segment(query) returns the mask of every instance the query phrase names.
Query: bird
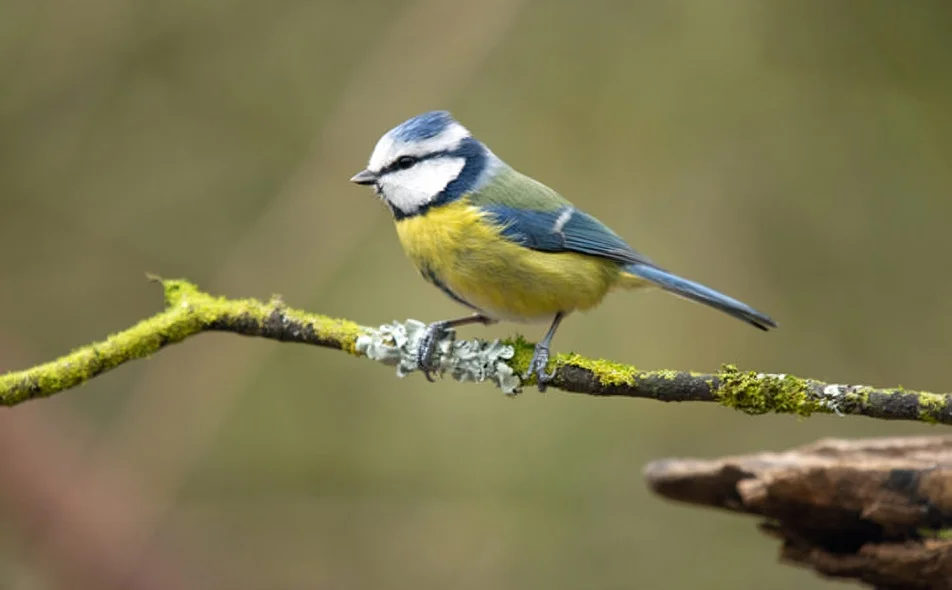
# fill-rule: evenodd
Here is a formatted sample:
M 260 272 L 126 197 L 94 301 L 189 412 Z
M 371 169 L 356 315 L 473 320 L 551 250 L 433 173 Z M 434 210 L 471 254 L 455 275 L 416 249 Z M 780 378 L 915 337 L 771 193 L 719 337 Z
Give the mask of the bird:
M 350 182 L 371 187 L 390 210 L 402 248 L 424 279 L 471 312 L 468 316 L 428 323 L 416 351 L 416 365 L 431 382 L 439 364 L 432 358 L 438 342 L 450 329 L 469 324 L 491 325 L 499 321 L 523 323 L 549 322 L 549 329 L 536 345 L 524 379 L 534 378 L 541 392 L 556 374 L 547 371 L 552 340 L 563 319 L 572 312 L 589 310 L 599 304 L 610 290 L 653 287 L 717 309 L 765 331 L 778 326 L 773 319 L 745 304 L 703 285 L 671 273 L 637 251 L 601 221 L 579 209 L 553 189 L 509 166 L 444 109 L 421 113 L 388 130 L 376 143 L 365 169 L 351 177 Z

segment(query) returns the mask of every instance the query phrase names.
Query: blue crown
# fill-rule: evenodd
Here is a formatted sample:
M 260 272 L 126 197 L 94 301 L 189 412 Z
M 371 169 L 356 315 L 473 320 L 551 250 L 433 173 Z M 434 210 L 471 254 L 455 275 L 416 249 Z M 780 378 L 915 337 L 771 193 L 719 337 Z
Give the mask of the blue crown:
M 426 140 L 437 136 L 453 123 L 454 119 L 448 111 L 430 111 L 414 117 L 400 124 L 391 131 L 392 136 L 401 141 L 410 142 Z

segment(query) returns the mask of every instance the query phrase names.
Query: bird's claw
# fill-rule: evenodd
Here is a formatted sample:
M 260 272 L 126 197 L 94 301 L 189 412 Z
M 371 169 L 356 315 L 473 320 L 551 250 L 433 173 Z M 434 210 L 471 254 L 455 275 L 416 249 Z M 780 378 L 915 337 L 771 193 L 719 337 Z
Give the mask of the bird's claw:
M 433 360 L 434 353 L 436 352 L 437 344 L 445 335 L 447 331 L 445 322 L 435 322 L 428 325 L 418 344 L 416 359 L 418 369 L 421 370 L 428 381 L 434 382 L 432 374 L 438 370 L 439 364 Z
M 523 378 L 528 379 L 534 375 L 537 381 L 537 385 L 540 392 L 544 392 L 549 382 L 551 382 L 555 376 L 556 371 L 554 370 L 550 373 L 546 371 L 549 359 L 549 351 L 548 347 L 536 344 L 535 349 L 527 371 Z

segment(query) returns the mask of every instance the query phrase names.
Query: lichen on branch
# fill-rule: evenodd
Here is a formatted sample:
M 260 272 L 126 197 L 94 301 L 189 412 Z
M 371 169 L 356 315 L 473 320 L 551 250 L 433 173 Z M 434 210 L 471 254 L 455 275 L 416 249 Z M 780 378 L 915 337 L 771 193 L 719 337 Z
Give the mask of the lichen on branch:
M 30 399 L 49 396 L 74 387 L 124 363 L 149 356 L 168 346 L 202 332 L 217 331 L 337 349 L 396 367 L 400 377 L 416 371 L 416 352 L 425 324 L 412 320 L 371 328 L 349 321 L 289 308 L 278 296 L 267 302 L 251 299 L 230 299 L 207 294 L 185 280 L 164 280 L 152 277 L 164 287 L 165 307 L 161 312 L 103 340 L 79 348 L 55 360 L 24 370 L 0 375 L 0 405 L 12 406 Z M 556 373 L 550 386 L 568 392 L 599 396 L 618 396 L 654 399 L 660 401 L 711 401 L 752 414 L 783 413 L 805 416 L 815 413 L 862 415 L 882 419 L 898 419 L 952 424 L 952 396 L 900 389 L 879 389 L 869 386 L 828 383 L 786 375 L 742 371 L 725 364 L 718 372 L 708 374 L 669 370 L 638 370 L 633 366 L 571 354 L 558 354 L 548 368 Z M 437 345 L 439 372 L 460 381 L 492 382 L 509 395 L 534 384 L 534 377 L 523 379 L 535 345 L 519 336 L 502 341 L 457 340 L 452 330 Z

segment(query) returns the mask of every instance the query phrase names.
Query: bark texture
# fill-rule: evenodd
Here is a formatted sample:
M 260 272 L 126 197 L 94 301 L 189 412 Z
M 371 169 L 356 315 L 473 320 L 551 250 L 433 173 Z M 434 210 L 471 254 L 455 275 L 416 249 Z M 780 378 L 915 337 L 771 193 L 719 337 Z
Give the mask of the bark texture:
M 647 482 L 656 493 L 674 500 L 764 517 L 760 530 L 782 540 L 781 561 L 815 569 L 821 575 L 854 579 L 881 589 L 952 589 L 952 436 L 865 439 L 852 441 L 829 439 L 781 453 L 760 453 L 709 460 L 667 459 L 653 462 L 644 469 Z

